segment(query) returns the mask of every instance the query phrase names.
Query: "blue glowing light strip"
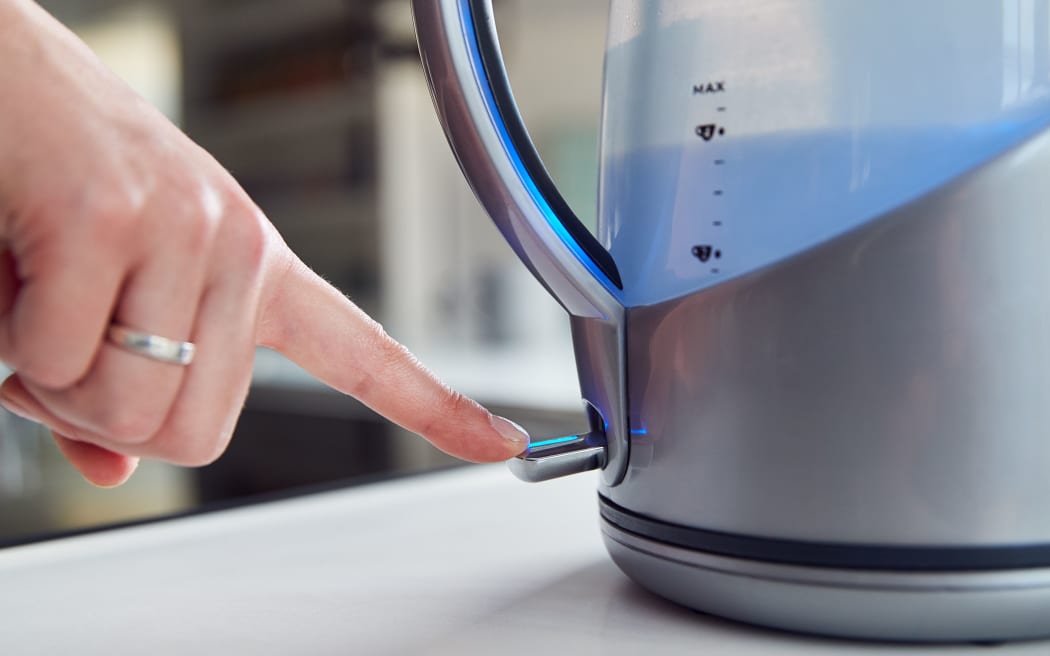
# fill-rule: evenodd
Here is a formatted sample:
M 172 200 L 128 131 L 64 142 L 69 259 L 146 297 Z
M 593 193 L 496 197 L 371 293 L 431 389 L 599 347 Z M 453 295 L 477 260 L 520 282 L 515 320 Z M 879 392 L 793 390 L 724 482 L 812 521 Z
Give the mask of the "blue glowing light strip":
M 502 116 L 497 106 L 487 78 L 485 68 L 481 56 L 473 20 L 473 13 L 467 0 L 461 0 L 460 7 L 461 16 L 467 17 L 462 21 L 465 27 L 467 40 L 474 66 L 488 111 L 497 130 L 501 143 L 519 178 L 548 225 L 552 228 L 562 242 L 591 273 L 615 298 L 620 299 L 620 292 L 573 238 L 555 213 L 530 176 L 511 139 Z
M 579 439 L 579 436 L 575 435 L 571 435 L 569 436 L 550 439 L 537 442 L 531 442 L 529 445 L 529 449 L 546 446 L 565 443 Z

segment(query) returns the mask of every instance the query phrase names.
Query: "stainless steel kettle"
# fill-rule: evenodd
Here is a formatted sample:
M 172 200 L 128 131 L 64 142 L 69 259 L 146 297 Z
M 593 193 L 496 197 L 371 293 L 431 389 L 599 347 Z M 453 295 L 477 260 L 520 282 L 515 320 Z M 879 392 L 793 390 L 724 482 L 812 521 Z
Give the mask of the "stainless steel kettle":
M 574 217 L 545 172 L 518 115 L 504 70 L 488 0 L 414 0 L 418 41 L 438 112 L 458 161 L 476 194 L 521 259 L 570 313 L 582 393 L 592 414 L 590 434 L 536 442 L 514 469 L 531 480 L 601 468 L 599 503 L 605 542 L 614 560 L 630 577 L 661 595 L 697 609 L 770 626 L 841 636 L 911 640 L 997 640 L 1050 635 L 1050 236 L 1050 7 L 1045 0 L 958 3 L 953 0 L 850 2 L 835 0 L 613 0 L 606 63 L 597 239 Z

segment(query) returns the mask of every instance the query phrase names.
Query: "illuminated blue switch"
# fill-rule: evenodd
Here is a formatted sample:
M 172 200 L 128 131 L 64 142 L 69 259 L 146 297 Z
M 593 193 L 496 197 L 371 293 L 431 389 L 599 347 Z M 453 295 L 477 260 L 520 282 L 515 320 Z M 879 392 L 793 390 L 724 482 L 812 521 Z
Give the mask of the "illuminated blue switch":
M 520 479 L 529 482 L 538 482 L 604 467 L 606 460 L 606 442 L 604 434 L 600 432 L 590 432 L 585 434 L 546 439 L 531 442 L 525 453 L 511 460 L 508 464 L 512 473 Z

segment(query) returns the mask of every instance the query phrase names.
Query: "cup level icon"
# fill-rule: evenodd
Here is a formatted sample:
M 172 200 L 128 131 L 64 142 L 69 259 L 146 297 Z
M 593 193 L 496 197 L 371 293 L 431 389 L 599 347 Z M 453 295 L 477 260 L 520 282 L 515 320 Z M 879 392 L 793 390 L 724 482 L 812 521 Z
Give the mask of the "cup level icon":
M 691 250 L 693 255 L 702 262 L 707 262 L 713 255 L 716 259 L 720 259 L 722 255 L 721 251 L 714 249 L 712 245 L 703 244 L 694 246 Z
M 716 136 L 721 136 L 725 134 L 725 130 L 724 127 L 720 127 L 716 124 L 703 124 L 696 126 L 695 131 L 696 135 L 703 139 L 705 141 L 709 141 Z

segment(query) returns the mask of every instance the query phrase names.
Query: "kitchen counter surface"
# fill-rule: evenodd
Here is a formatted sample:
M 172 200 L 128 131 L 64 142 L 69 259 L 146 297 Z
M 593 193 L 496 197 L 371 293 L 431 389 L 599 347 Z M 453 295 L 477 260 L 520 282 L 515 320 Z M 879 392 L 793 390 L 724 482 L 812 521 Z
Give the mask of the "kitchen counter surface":
M 0 653 L 7 654 L 481 654 L 691 654 L 747 656 L 966 654 L 1016 656 L 1050 654 L 1050 641 L 991 646 L 900 646 L 825 640 L 754 628 L 688 611 L 655 597 L 627 580 L 607 558 L 599 536 L 594 477 L 584 475 L 533 486 L 515 482 L 502 466 L 480 466 L 12 548 L 0 552 Z

